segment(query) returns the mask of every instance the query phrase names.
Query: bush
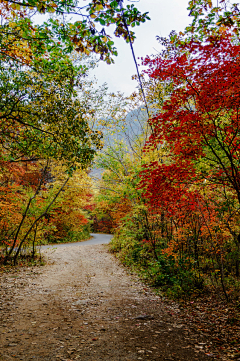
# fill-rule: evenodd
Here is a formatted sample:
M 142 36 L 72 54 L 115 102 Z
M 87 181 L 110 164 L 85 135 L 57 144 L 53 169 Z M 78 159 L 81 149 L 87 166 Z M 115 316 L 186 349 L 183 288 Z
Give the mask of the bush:
M 89 223 L 81 227 L 81 229 L 74 230 L 74 227 L 69 228 L 65 227 L 62 229 L 60 234 L 57 232 L 52 232 L 47 235 L 47 242 L 48 244 L 61 243 L 69 243 L 83 241 L 89 238 L 90 238 L 90 225 Z
M 188 298 L 193 294 L 195 295 L 201 293 L 204 288 L 204 281 L 201 275 L 196 272 L 194 268 L 194 262 L 190 262 L 189 259 L 176 260 L 173 256 L 162 253 L 163 248 L 156 243 L 156 251 L 158 259 L 155 259 L 151 248 L 151 244 L 147 244 L 139 241 L 135 238 L 130 237 L 130 236 L 126 230 L 114 236 L 110 244 L 110 251 L 116 254 L 119 259 L 126 265 L 137 271 L 145 281 L 146 281 L 154 287 L 159 288 L 172 298 Z

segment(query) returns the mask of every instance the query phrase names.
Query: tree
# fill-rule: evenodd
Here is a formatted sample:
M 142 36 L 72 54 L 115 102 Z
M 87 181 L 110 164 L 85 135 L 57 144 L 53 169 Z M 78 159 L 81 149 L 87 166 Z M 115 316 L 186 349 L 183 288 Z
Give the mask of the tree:
M 172 222 L 171 231 L 171 237 L 169 241 L 170 249 L 176 251 L 179 255 L 180 247 L 186 247 L 185 254 L 193 239 L 195 258 L 200 254 L 199 249 L 205 239 L 204 251 L 215 260 L 221 273 L 221 281 L 224 293 L 227 298 L 224 282 L 224 266 L 227 253 L 227 244 L 231 243 L 231 249 L 232 265 L 236 261 L 236 275 L 239 275 L 239 228 L 240 180 L 239 147 L 240 143 L 239 132 L 239 89 L 238 85 L 239 63 L 239 44 L 234 41 L 231 33 L 225 32 L 222 36 L 218 34 L 205 37 L 203 42 L 199 39 L 192 39 L 188 42 L 170 41 L 161 55 L 152 59 L 148 58 L 144 61 L 149 67 L 147 72 L 150 76 L 168 84 L 170 91 L 163 101 L 162 111 L 150 121 L 153 131 L 145 148 L 148 153 L 148 147 L 166 150 L 165 157 L 161 157 L 144 167 L 140 188 L 143 189 L 147 204 L 152 212 L 158 214 L 162 212 L 167 222 Z M 188 225 L 191 219 L 195 219 L 191 226 Z
M 10 240 L 10 249 L 6 248 L 6 262 L 19 243 L 18 248 L 14 257 L 15 262 L 23 246 L 28 243 L 32 236 L 35 243 L 38 226 L 43 224 L 55 201 L 77 168 L 87 169 L 90 165 L 97 149 L 101 148 L 101 131 L 95 128 L 93 118 L 89 114 L 97 116 L 105 95 L 104 90 L 99 91 L 100 99 L 96 108 L 89 102 L 89 95 L 93 94 L 91 84 L 85 81 L 89 69 L 87 63 L 76 61 L 76 52 L 81 54 L 80 59 L 92 52 L 100 54 L 100 58 L 109 64 L 113 62 L 112 56 L 117 54 L 114 44 L 104 28 L 115 23 L 115 35 L 124 37 L 127 42 L 134 39 L 134 33 L 128 29 L 129 25 L 139 25 L 148 18 L 147 14 L 141 14 L 133 5 L 123 8 L 122 2 L 93 0 L 83 7 L 73 0 L 55 1 L 10 1 L 0 3 L 1 24 L 0 29 L 0 126 L 1 130 L 0 139 L 5 175 L 11 164 L 16 173 L 18 169 L 22 169 L 22 176 L 25 176 L 24 163 L 31 167 L 36 167 L 35 184 L 31 184 L 30 179 L 22 179 L 23 191 L 19 189 L 14 179 L 15 189 L 4 188 L 8 194 L 13 193 L 13 201 L 8 203 L 12 210 L 9 215 L 13 216 L 14 204 L 18 191 L 24 192 L 22 209 L 18 209 L 18 225 L 12 222 L 13 231 L 7 230 L 6 241 Z M 67 174 L 64 178 L 62 185 L 58 185 L 54 194 L 47 188 L 53 177 L 49 164 L 52 160 L 59 162 Z M 36 24 L 33 16 L 37 14 L 53 14 L 41 24 Z M 74 22 L 68 20 L 71 15 L 77 15 L 81 19 Z M 7 220 L 7 212 L 3 212 L 3 223 Z M 70 196 L 67 187 L 64 194 Z M 75 215 L 81 217 L 79 209 Z M 45 198 L 40 195 L 46 191 Z M 1 201 L 6 204 L 3 196 Z M 100 22 L 100 29 L 96 24 Z M 81 219 L 85 221 L 83 214 Z M 62 208 L 61 213 L 65 212 Z
M 223 34 L 229 31 L 233 34 L 239 35 L 240 13 L 237 3 L 232 3 L 231 1 L 221 0 L 223 1 L 195 0 L 190 0 L 188 8 L 190 12 L 189 14 L 193 19 L 192 24 L 186 28 L 184 33 L 189 38 L 199 38 L 202 40 L 210 35 Z
M 13 1 L 1 2 L 1 9 L 2 24 L 0 30 L 0 43 L 1 55 L 7 60 L 11 59 L 29 65 L 36 65 L 39 61 L 47 63 L 49 55 L 60 51 L 65 59 L 67 54 L 71 53 L 74 49 L 79 52 L 89 54 L 93 52 L 100 54 L 102 59 L 110 63 L 114 60 L 110 57 L 117 54 L 114 43 L 104 29 L 111 25 L 115 25 L 115 36 L 122 37 L 128 42 L 130 37 L 134 41 L 134 33 L 125 27 L 139 25 L 149 19 L 147 13 L 141 14 L 134 5 L 128 5 L 124 8 L 121 1 L 101 0 L 94 0 L 83 6 L 79 5 L 77 1 L 69 0 L 60 1 L 56 0 L 38 1 L 34 0 L 28 1 Z M 44 14 L 57 15 L 49 18 L 40 25 L 36 24 L 33 20 L 33 16 L 36 14 Z M 69 16 L 77 16 L 79 20 L 73 22 L 69 20 Z M 95 25 L 99 24 L 100 28 Z
M 78 169 L 69 180 L 63 191 L 56 200 L 54 204 L 48 213 L 46 219 L 48 228 L 45 232 L 44 238 L 41 242 L 43 243 L 48 242 L 52 243 L 61 242 L 67 242 L 78 241 L 89 238 L 90 223 L 87 209 L 92 206 L 92 182 L 86 171 Z M 65 174 L 64 167 L 56 163 L 52 162 L 51 167 L 51 173 L 54 180 L 52 184 L 51 192 L 55 193 L 64 180 Z
M 97 133 L 89 135 L 87 123 L 83 119 L 82 115 L 84 111 L 77 98 L 76 87 L 81 86 L 81 80 L 88 70 L 86 65 L 75 66 L 71 55 L 74 50 L 88 55 L 92 52 L 101 54 L 101 58 L 109 63 L 113 61 L 111 56 L 117 54 L 114 44 L 103 28 L 99 29 L 95 24 L 100 23 L 102 27 L 109 26 L 115 23 L 115 36 L 122 36 L 129 42 L 129 35 L 133 40 L 134 34 L 126 29 L 128 25 L 139 25 L 147 19 L 147 14 L 142 14 L 133 6 L 122 7 L 122 3 L 117 1 L 101 1 L 95 0 L 82 7 L 76 2 L 70 0 L 58 1 L 14 1 L 2 2 L 0 6 L 2 21 L 0 28 L 0 73 L 2 98 L 1 111 L 3 134 L 4 138 L 2 142 L 9 145 L 9 137 L 13 138 L 11 142 L 16 149 L 20 146 L 23 156 L 30 147 L 29 156 L 34 151 L 49 152 L 48 156 L 65 157 L 71 149 L 75 150 L 68 156 L 83 164 L 92 160 L 93 150 L 90 144 L 92 139 L 96 146 Z M 34 24 L 33 17 L 35 13 L 42 14 L 55 14 L 40 25 Z M 25 140 L 19 145 L 14 139 L 19 132 L 24 132 Z M 82 19 L 73 23 L 67 18 L 72 15 L 77 15 Z M 44 135 L 44 146 L 40 147 L 35 142 Z M 63 146 L 68 145 L 68 149 L 63 150 Z M 62 121 L 66 119 L 67 125 Z M 77 138 L 81 139 L 79 145 Z
M 69 74 L 69 72 L 48 72 L 41 68 L 41 74 L 32 70 L 27 71 L 23 68 L 16 67 L 10 63 L 8 67 L 0 69 L 0 89 L 1 99 L 0 103 L 1 111 L 1 143 L 8 152 L 11 161 L 18 161 L 22 159 L 41 159 L 45 158 L 65 159 L 69 166 L 73 165 L 75 161 L 83 164 L 89 164 L 93 156 L 94 150 L 99 145 L 100 135 L 96 132 L 91 133 L 88 125 L 84 117 L 88 110 L 84 108 L 78 99 L 78 95 L 76 90 L 79 79 L 79 75 Z M 71 81 L 75 89 L 73 93 Z
M 154 172 L 161 174 L 162 179 L 165 175 L 175 172 L 176 183 L 182 184 L 193 181 L 218 183 L 233 190 L 240 203 L 239 164 L 239 144 L 240 146 L 238 111 L 239 107 L 238 86 L 239 58 L 239 45 L 233 43 L 230 35 L 226 37 L 209 37 L 206 43 L 192 40 L 188 45 L 184 45 L 182 54 L 173 54 L 171 58 L 159 57 L 151 60 L 148 57 L 144 63 L 149 65 L 149 74 L 154 77 L 160 78 L 164 81 L 171 83 L 172 92 L 169 98 L 165 100 L 162 112 L 152 119 L 151 123 L 154 129 L 154 134 L 150 137 L 149 144 L 153 143 L 162 145 L 167 144 L 170 149 L 170 154 L 168 164 L 152 165 L 154 178 Z M 179 183 L 176 179 L 178 173 Z

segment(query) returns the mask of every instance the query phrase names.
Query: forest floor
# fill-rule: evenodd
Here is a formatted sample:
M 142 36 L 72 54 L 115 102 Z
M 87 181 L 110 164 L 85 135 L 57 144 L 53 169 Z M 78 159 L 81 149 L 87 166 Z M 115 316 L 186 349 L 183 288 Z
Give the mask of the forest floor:
M 181 311 L 176 303 L 170 302 L 165 303 L 157 296 L 134 275 L 128 274 L 126 270 L 112 255 L 108 253 L 106 245 L 89 245 L 75 246 L 74 244 L 70 247 L 53 248 L 43 251 L 48 263 L 43 267 L 32 267 L 16 269 L 8 273 L 1 274 L 1 297 L 0 304 L 1 318 L 0 323 L 1 339 L 0 360 L 9 361 L 15 360 L 54 361 L 89 360 L 93 361 L 148 360 L 164 361 L 176 360 L 193 361 L 216 360 L 211 351 L 211 340 L 195 330 L 188 321 L 181 316 Z M 224 355 L 221 360 L 230 360 Z

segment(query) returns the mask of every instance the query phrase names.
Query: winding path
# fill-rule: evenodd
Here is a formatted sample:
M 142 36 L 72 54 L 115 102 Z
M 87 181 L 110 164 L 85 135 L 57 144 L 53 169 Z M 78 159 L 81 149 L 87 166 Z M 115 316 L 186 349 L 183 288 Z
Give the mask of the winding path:
M 96 243 L 108 243 L 111 236 L 103 235 L 93 235 L 93 239 L 78 244 L 62 245 L 47 248 L 42 251 L 47 259 L 47 266 L 28 268 L 19 272 L 1 275 L 1 300 L 2 313 L 0 322 L 1 340 L 0 360 L 7 361 L 17 360 L 32 361 L 71 361 L 75 360 L 92 361 L 105 361 L 156 360 L 202 361 L 210 359 L 201 350 L 203 338 L 189 329 L 178 316 L 180 311 L 175 304 L 164 304 L 159 297 L 153 294 L 150 289 L 140 282 L 136 276 L 129 274 L 107 250 L 107 245 Z M 199 343 L 199 348 L 194 347 Z
M 61 244 L 49 245 L 42 246 L 41 249 L 57 248 L 62 247 L 78 246 L 93 245 L 104 244 L 108 244 L 113 236 L 108 234 L 97 234 L 91 233 L 91 239 L 90 239 L 86 241 L 70 243 Z

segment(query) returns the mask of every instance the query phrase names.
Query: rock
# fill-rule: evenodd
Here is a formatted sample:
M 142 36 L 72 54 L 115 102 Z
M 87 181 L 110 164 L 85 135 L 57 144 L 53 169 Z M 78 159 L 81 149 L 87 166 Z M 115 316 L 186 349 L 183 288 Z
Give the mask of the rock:
M 148 315 L 140 315 L 138 316 L 133 318 L 139 320 L 144 320 L 149 319 L 150 320 L 154 319 L 152 316 Z

